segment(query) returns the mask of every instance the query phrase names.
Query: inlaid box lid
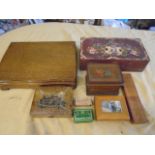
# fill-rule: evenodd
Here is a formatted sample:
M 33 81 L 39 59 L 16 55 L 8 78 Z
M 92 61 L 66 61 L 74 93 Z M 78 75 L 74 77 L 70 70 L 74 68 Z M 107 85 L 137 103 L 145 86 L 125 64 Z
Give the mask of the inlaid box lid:
M 81 70 L 85 70 L 87 69 L 87 65 L 91 62 L 96 63 L 96 62 L 105 63 L 112 63 L 114 62 L 119 64 L 122 71 L 143 71 L 147 65 L 150 60 L 146 50 L 142 42 L 139 38 L 104 38 L 90 37 L 88 38 L 81 38 L 80 47 L 80 68 Z
M 105 84 L 122 84 L 123 82 L 122 74 L 120 68 L 118 64 L 111 64 L 95 63 L 90 63 L 89 65 L 88 63 L 87 73 L 87 77 L 88 83 L 92 83 L 93 85 L 93 83 L 98 84 L 98 83 Z
M 97 60 L 106 59 L 117 59 L 138 60 L 148 59 L 149 61 L 149 58 L 145 49 L 140 39 L 138 38 L 133 39 L 131 38 L 97 38 L 94 37 L 90 38 L 81 38 L 81 47 L 80 58 L 83 59 L 90 59 L 88 60 L 95 59 L 99 59 Z

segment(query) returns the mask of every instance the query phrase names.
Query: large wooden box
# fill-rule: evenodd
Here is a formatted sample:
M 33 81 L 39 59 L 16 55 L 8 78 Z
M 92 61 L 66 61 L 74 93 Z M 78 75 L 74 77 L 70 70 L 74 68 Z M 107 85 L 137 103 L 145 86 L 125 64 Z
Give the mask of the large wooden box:
M 106 94 L 117 95 L 121 86 L 123 86 L 123 82 L 122 73 L 121 73 L 119 65 L 115 64 L 95 64 L 91 63 L 89 64 L 88 65 L 86 79 L 86 84 L 87 94 L 90 95 L 102 95 Z
M 0 64 L 0 87 L 3 88 L 32 88 L 40 86 L 55 85 L 61 85 L 75 87 L 76 85 L 77 62 L 76 51 L 75 43 L 73 42 L 13 42 L 15 43 L 11 43 L 6 52 Z
M 87 68 L 87 64 L 91 62 L 94 63 L 118 63 L 123 71 L 143 71 L 145 67 L 149 61 L 149 58 L 145 49 L 140 39 L 117 38 L 116 38 L 82 38 L 81 40 L 80 59 L 80 69 L 82 70 L 86 70 Z

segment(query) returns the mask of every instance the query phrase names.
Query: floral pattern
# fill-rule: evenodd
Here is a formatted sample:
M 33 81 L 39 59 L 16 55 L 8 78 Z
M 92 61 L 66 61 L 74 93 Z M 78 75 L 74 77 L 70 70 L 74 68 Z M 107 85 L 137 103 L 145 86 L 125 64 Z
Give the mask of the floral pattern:
M 103 56 L 114 56 L 127 57 L 131 55 L 135 57 L 141 56 L 140 55 L 140 53 L 135 49 L 128 48 L 117 46 L 107 46 L 96 44 L 92 45 L 94 46 L 88 46 L 87 48 L 87 52 L 92 55 L 97 54 L 101 54 Z
M 144 47 L 140 39 L 121 38 L 81 38 L 81 44 L 80 59 L 83 59 L 88 60 L 86 59 L 92 60 L 96 59 L 96 60 L 100 59 L 99 60 L 105 59 L 106 60 L 116 60 L 123 59 L 130 60 L 128 59 L 137 60 L 143 60 L 147 58 L 148 56 Z

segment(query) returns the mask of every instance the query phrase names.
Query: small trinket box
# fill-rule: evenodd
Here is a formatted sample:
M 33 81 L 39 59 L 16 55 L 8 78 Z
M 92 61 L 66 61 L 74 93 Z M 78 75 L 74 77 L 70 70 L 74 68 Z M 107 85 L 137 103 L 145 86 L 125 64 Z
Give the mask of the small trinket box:
M 130 120 L 130 118 L 127 107 L 126 102 L 124 96 L 95 96 L 95 107 L 96 119 L 99 120 Z
M 85 108 L 81 109 L 83 108 L 79 109 L 81 108 L 75 108 L 74 111 L 74 122 L 78 123 L 87 122 L 92 122 L 93 120 L 93 114 L 92 109 L 87 109 Z
M 73 96 L 73 92 L 72 88 L 68 87 L 41 87 L 36 90 L 34 98 L 31 109 L 31 112 L 30 112 L 32 116 L 47 117 L 72 117 Z
M 117 95 L 121 86 L 123 86 L 123 80 L 121 71 L 119 65 L 115 64 L 107 64 L 95 63 L 91 63 L 89 64 L 88 65 L 86 79 L 86 84 L 87 94 L 90 95 Z

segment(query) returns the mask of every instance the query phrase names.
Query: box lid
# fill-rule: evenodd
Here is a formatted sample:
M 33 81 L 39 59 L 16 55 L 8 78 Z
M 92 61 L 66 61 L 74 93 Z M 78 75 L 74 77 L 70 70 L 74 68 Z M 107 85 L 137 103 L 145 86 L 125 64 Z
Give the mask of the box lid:
M 147 60 L 149 61 L 149 58 L 145 49 L 140 39 L 138 38 L 97 38 L 89 37 L 91 38 L 81 38 L 81 46 L 80 55 L 80 59 L 89 60 L 95 60 L 93 59 L 101 60 L 105 59 L 109 60 L 113 59 L 118 60 L 134 60 L 138 61 Z
M 88 83 L 101 84 L 122 84 L 123 82 L 122 74 L 120 68 L 118 64 L 110 64 L 94 63 L 90 63 L 89 65 L 88 63 L 87 73 L 87 77 Z

